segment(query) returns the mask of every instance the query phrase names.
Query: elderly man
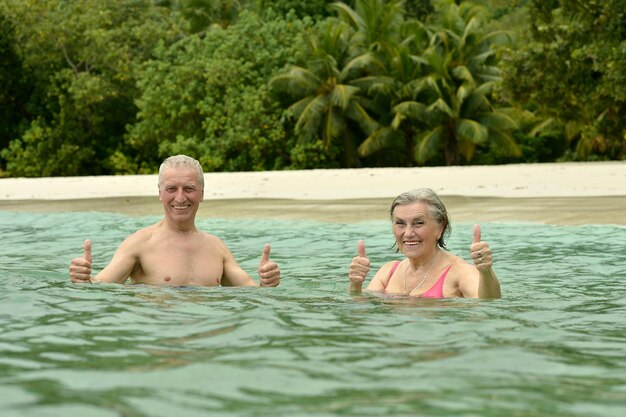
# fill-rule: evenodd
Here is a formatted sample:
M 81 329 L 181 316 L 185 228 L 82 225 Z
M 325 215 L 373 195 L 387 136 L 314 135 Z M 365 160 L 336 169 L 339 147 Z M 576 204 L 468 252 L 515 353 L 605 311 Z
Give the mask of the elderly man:
M 134 283 L 143 284 L 179 286 L 257 286 L 256 282 L 239 266 L 232 254 L 223 241 L 217 237 L 199 230 L 195 227 L 195 218 L 199 205 L 203 201 L 204 179 L 199 161 L 184 155 L 168 157 L 160 166 L 158 187 L 160 200 L 164 210 L 164 218 L 158 222 L 134 233 L 124 240 L 107 266 L 94 277 L 92 275 L 91 241 L 85 240 L 83 257 L 72 259 L 69 269 L 70 278 L 73 283 L 125 283 L 129 277 Z M 280 281 L 280 272 L 277 264 L 269 260 L 270 245 L 266 243 L 259 265 L 260 286 L 278 286 Z

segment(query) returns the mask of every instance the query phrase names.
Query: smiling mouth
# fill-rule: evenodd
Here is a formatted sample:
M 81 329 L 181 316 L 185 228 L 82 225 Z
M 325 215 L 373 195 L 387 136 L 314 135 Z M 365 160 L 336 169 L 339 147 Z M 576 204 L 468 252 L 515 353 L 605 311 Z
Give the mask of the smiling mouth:
M 191 205 L 187 204 L 183 205 L 172 205 L 171 207 L 176 210 L 183 210 L 187 209 L 191 207 Z
M 420 244 L 422 242 L 414 241 L 403 241 L 403 244 L 406 246 L 415 246 Z

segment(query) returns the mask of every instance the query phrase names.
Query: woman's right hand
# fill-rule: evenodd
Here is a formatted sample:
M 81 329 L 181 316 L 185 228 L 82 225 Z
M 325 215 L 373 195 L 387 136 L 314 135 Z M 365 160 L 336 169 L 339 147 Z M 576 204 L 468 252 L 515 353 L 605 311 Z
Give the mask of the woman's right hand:
M 354 257 L 351 262 L 349 270 L 350 288 L 351 291 L 360 291 L 367 275 L 370 269 L 370 260 L 366 256 L 363 240 L 359 240 L 357 245 L 358 251 L 358 256 Z

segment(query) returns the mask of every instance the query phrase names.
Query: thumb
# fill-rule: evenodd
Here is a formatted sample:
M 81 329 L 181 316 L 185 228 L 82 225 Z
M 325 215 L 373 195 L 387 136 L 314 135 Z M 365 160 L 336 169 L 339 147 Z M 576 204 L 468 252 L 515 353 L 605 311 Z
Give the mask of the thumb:
M 358 256 L 362 257 L 366 257 L 365 247 L 364 244 L 363 240 L 359 240 L 358 243 L 357 247 L 358 249 Z
M 474 225 L 473 236 L 473 243 L 477 243 L 481 241 L 481 230 L 479 225 L 477 224 Z
M 83 257 L 89 262 L 91 263 L 92 262 L 91 247 L 91 241 L 87 239 L 87 240 L 84 241 L 84 253 Z
M 270 244 L 265 244 L 263 253 L 261 258 L 260 263 L 263 264 L 269 261 L 270 249 Z

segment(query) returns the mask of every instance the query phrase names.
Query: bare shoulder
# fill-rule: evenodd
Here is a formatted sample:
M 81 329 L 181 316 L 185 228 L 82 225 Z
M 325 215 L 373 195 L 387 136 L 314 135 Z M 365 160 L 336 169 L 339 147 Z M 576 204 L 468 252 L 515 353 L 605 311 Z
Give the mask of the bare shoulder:
M 453 279 L 460 280 L 471 278 L 478 277 L 478 271 L 474 265 L 465 260 L 458 256 L 450 254 L 448 262 L 451 266 L 448 277 Z
M 225 256 L 230 255 L 230 251 L 227 246 L 225 242 L 220 238 L 212 234 L 206 232 L 200 231 L 200 234 L 203 240 L 205 245 L 211 250 L 215 250 L 220 252 Z
M 149 239 L 154 233 L 154 225 L 138 230 L 131 234 L 126 237 L 123 242 L 124 245 L 133 245 L 142 243 Z
M 202 237 L 208 244 L 221 246 L 226 247 L 225 243 L 222 239 L 215 235 L 202 231 L 199 232 Z
M 385 285 L 386 285 L 390 278 L 390 274 L 395 265 L 400 263 L 401 261 L 397 260 L 393 260 L 386 263 L 382 265 L 378 271 L 376 273 L 373 279 L 379 280 L 381 282 Z
M 132 253 L 137 254 L 151 247 L 151 242 L 159 241 L 157 225 L 155 224 L 138 230 L 127 237 L 120 246 L 121 249 L 127 252 L 134 252 Z

